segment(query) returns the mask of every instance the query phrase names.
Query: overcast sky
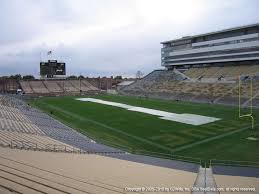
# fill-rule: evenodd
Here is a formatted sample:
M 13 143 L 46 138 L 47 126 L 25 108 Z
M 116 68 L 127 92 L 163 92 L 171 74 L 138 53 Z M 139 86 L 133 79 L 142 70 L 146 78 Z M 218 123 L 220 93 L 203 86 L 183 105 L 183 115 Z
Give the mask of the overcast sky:
M 160 58 L 161 41 L 218 30 L 231 27 L 259 22 L 259 0 L 253 0 L 131 0 L 28 0 L 0 0 L 0 75 L 7 75 L 19 73 L 23 75 L 28 74 L 39 75 L 39 60 L 47 60 L 47 51 L 53 50 L 52 57 L 66 62 L 68 75 L 72 74 L 90 76 L 109 76 L 113 75 L 134 76 L 137 70 L 147 73 L 155 69 L 161 69 Z

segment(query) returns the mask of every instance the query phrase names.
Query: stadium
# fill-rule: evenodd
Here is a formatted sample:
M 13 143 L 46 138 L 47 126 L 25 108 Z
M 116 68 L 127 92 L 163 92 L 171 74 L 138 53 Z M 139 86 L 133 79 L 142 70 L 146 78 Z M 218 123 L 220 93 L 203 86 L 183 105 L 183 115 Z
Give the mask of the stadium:
M 162 42 L 161 57 L 161 69 L 154 70 L 142 78 L 131 81 L 123 80 L 117 81 L 111 78 L 65 78 L 67 63 L 56 60 L 41 61 L 39 66 L 41 79 L 24 79 L 0 78 L 0 153 L 0 193 L 7 193 L 166 193 L 255 193 L 259 193 L 259 118 L 259 23 L 227 29 Z

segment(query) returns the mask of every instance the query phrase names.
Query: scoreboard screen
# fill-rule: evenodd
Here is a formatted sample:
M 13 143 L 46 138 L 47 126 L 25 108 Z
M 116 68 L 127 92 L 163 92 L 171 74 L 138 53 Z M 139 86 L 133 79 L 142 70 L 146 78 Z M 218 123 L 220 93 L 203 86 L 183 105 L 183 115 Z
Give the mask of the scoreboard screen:
M 56 75 L 66 75 L 66 72 L 65 63 L 61 62 L 59 62 L 56 60 L 48 60 L 48 62 L 41 62 L 40 65 L 40 75 L 50 77 L 52 77 Z

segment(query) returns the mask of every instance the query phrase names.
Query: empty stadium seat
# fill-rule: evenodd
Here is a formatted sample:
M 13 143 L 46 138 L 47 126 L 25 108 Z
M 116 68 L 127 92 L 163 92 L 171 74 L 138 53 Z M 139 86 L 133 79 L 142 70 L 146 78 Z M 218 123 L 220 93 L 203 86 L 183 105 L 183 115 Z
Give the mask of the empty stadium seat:
M 97 92 L 100 90 L 91 84 L 85 79 L 81 79 L 83 80 L 45 80 L 25 81 L 20 81 L 20 84 L 25 94 L 32 95 L 37 95 L 35 94 L 44 95 L 54 95 L 63 94 L 61 95 L 68 94 L 78 94 L 81 92 L 93 92 L 91 91 Z
M 197 67 L 199 68 L 194 67 L 189 69 L 184 72 L 184 74 L 191 78 L 196 79 L 201 78 L 199 77 L 206 78 L 217 78 L 221 77 L 228 78 L 235 78 L 240 75 L 249 75 L 253 76 L 259 74 L 259 66 L 257 65 L 252 65 L 246 64 L 248 65 L 236 65 L 230 66 L 216 67 L 218 66 L 212 67 Z
M 228 67 L 212 67 L 196 68 L 192 68 L 186 71 L 186 75 L 192 77 L 197 79 L 188 80 L 183 80 L 179 79 L 178 75 L 173 71 L 154 71 L 142 79 L 137 81 L 131 85 L 123 87 L 118 91 L 122 94 L 147 97 L 148 96 L 158 98 L 178 100 L 198 102 L 213 103 L 220 103 L 232 105 L 238 105 L 239 89 L 237 76 L 240 74 L 251 73 L 251 67 L 254 71 L 253 75 L 257 72 L 258 66 L 252 66 L 248 67 L 246 66 L 242 66 L 236 67 L 230 66 Z M 247 80 L 244 79 L 241 84 L 240 88 L 241 92 L 240 97 L 242 102 L 240 103 L 244 103 L 251 97 L 250 90 L 250 84 L 249 79 Z M 257 95 L 255 99 L 259 97 L 259 80 L 253 79 L 253 96 Z M 213 75 L 215 77 L 222 76 L 224 77 L 231 76 L 235 78 L 231 80 L 224 80 L 212 79 Z M 200 76 L 203 76 L 200 81 L 196 78 Z
M 13 97 L 0 95 L 0 145 L 5 146 L 11 146 L 21 148 L 28 148 L 35 149 L 35 145 L 39 149 L 43 150 L 52 151 L 80 152 L 99 153 L 121 153 L 121 151 L 104 145 L 97 144 L 92 140 L 71 128 L 57 121 L 51 117 L 44 113 L 38 110 L 27 105 L 23 100 L 17 99 Z

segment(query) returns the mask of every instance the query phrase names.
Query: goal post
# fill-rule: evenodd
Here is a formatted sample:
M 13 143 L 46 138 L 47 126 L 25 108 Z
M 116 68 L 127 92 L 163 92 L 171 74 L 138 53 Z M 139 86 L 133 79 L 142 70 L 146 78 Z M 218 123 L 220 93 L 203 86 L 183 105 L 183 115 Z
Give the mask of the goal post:
M 239 118 L 250 117 L 251 119 L 251 128 L 254 129 L 254 124 L 253 107 L 253 82 L 252 77 L 249 77 L 250 83 L 250 87 L 249 94 L 250 92 L 249 99 L 249 110 L 250 110 L 248 114 L 243 114 L 242 116 L 241 111 L 242 106 L 241 103 L 241 77 L 239 74 L 238 78 L 238 82 L 239 98 Z

